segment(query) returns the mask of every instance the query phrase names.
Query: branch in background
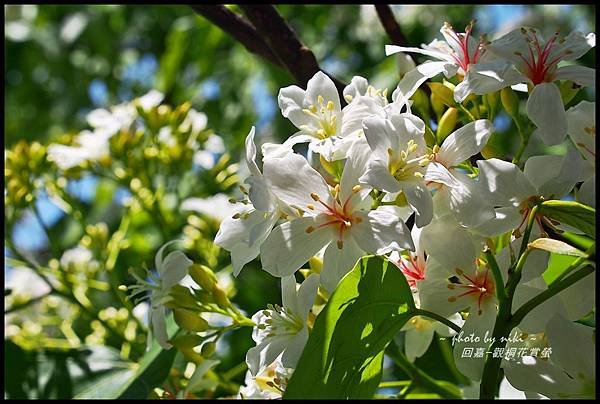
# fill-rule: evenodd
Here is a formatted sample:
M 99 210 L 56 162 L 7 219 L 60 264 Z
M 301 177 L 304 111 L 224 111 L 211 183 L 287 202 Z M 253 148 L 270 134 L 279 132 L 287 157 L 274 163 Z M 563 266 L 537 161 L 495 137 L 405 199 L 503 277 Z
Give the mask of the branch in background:
M 285 67 L 271 50 L 268 45 L 256 31 L 254 27 L 244 18 L 222 5 L 189 5 L 192 9 L 223 30 L 245 46 L 248 51 L 257 55 L 280 67 L 285 68 Z
M 315 56 L 312 51 L 301 42 L 294 30 L 290 27 L 273 6 L 269 5 L 240 5 L 240 6 L 248 18 L 268 44 L 271 49 L 286 68 L 293 76 L 299 85 L 305 87 L 309 79 L 317 72 L 321 70 Z M 335 84 L 342 100 L 344 84 L 335 78 L 328 74 Z
M 394 45 L 401 46 L 407 46 L 408 43 L 406 39 L 401 30 L 401 28 L 397 22 L 389 5 L 381 4 L 376 4 L 375 7 L 378 17 L 388 36 Z

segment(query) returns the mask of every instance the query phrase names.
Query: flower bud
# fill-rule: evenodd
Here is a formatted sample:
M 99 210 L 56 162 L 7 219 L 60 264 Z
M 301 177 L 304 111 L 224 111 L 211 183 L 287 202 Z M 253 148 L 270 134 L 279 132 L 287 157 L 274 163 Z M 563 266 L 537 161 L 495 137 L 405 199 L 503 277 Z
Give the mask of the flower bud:
M 197 308 L 197 300 L 192 294 L 189 288 L 181 285 L 174 285 L 170 290 L 169 295 L 173 298 L 169 302 L 165 303 L 165 306 L 172 309 L 191 308 Z
M 396 205 L 401 207 L 408 206 L 408 202 L 404 193 L 405 192 L 400 192 L 397 196 L 395 200 Z
M 441 116 L 444 112 L 446 108 L 446 107 L 442 100 L 436 94 L 432 92 L 430 96 L 431 104 L 432 108 L 436 114 L 436 118 L 439 120 Z
M 447 86 L 443 84 L 436 82 L 427 83 L 427 84 L 431 90 L 432 94 L 433 94 L 445 105 L 449 107 L 456 107 L 456 103 L 454 99 L 453 91 Z
M 192 264 L 188 269 L 188 271 L 193 280 L 203 289 L 207 291 L 211 291 L 217 280 L 212 270 L 204 265 L 196 264 Z
M 489 108 L 488 118 L 492 119 L 495 115 L 497 111 L 501 101 L 500 100 L 500 91 L 490 93 L 486 94 L 483 96 Z
M 201 349 L 201 355 L 205 358 L 212 356 L 216 349 L 216 343 L 213 341 L 204 344 Z
M 227 296 L 226 292 L 221 289 L 216 283 L 213 287 L 212 292 L 215 302 L 220 308 L 225 310 L 230 307 L 231 304 Z
M 501 100 L 503 107 L 506 111 L 513 119 L 517 119 L 519 115 L 519 99 L 516 93 L 509 86 L 501 90 Z
M 453 131 L 457 124 L 458 112 L 457 108 L 449 108 L 442 116 L 439 121 L 436 135 L 438 140 L 438 144 L 441 144 L 446 137 Z
M 204 319 L 197 313 L 188 310 L 182 309 L 177 309 L 173 311 L 174 315 L 175 322 L 182 328 L 189 331 L 195 332 L 199 332 L 204 331 L 208 329 L 208 322 Z
M 425 131 L 424 138 L 427 146 L 432 147 L 436 144 L 436 136 L 428 125 L 425 125 Z

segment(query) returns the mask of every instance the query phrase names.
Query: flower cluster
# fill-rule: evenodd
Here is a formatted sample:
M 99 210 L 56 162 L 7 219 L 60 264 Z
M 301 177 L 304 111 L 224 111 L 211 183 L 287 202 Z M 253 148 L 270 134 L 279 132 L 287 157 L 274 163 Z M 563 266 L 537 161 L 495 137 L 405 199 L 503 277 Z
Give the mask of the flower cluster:
M 565 63 L 578 59 L 595 45 L 595 36 L 574 32 L 563 38 L 558 33 L 544 41 L 537 30 L 523 27 L 490 42 L 485 35 L 475 40 L 471 22 L 461 34 L 446 22 L 440 30 L 445 40 L 435 40 L 421 48 L 386 46 L 386 53 L 413 52 L 437 59 L 417 66 L 403 77 L 389 100 L 387 89 L 376 89 L 364 78 L 356 75 L 340 95 L 334 83 L 324 72 L 316 72 L 304 89 L 294 85 L 280 89 L 278 101 L 282 114 L 299 130 L 281 144 L 265 143 L 259 148 L 254 126 L 246 138 L 245 162 L 249 172 L 233 214 L 224 218 L 213 243 L 230 252 L 234 276 L 259 256 L 264 271 L 281 279 L 282 305 L 271 305 L 253 316 L 255 346 L 247 352 L 248 373 L 241 397 L 279 397 L 297 364 L 314 323 L 314 317 L 358 259 L 366 255 L 386 256 L 405 276 L 419 310 L 445 318 L 444 326 L 431 317 L 415 316 L 403 327 L 406 356 L 410 362 L 426 352 L 435 332 L 448 337 L 456 332 L 446 324 L 453 323 L 463 335 L 481 335 L 518 326 L 521 332 L 554 334 L 560 321 L 570 323 L 588 314 L 594 304 L 589 282 L 575 281 L 569 292 L 583 297 L 569 303 L 564 292 L 526 312 L 521 323 L 498 323 L 518 311 L 549 287 L 544 274 L 551 252 L 563 253 L 549 235 L 565 230 L 579 232 L 567 218 L 553 216 L 539 207 L 545 201 L 563 199 L 574 191 L 579 201 L 595 206 L 595 103 L 583 101 L 565 111 L 568 101 L 561 91 L 566 80 L 581 86 L 594 86 L 595 69 Z M 494 133 L 493 117 L 500 104 L 519 126 L 521 148 L 511 163 L 501 158 L 483 158 L 483 152 Z M 433 134 L 432 121 L 413 113 L 420 85 L 442 72 L 445 76 L 443 83 L 431 86 L 432 93 L 454 112 L 453 122 L 439 118 L 437 135 Z M 483 352 L 494 344 L 482 337 L 474 347 L 471 340 L 458 337 L 453 349 L 456 366 L 467 378 L 484 383 L 484 355 L 462 356 L 465 346 Z M 567 144 L 565 155 L 533 155 L 521 166 L 519 160 L 532 134 L 551 146 L 561 143 L 568 134 L 576 147 Z M 518 374 L 530 372 L 514 363 L 502 363 L 509 381 L 521 388 Z M 511 88 L 522 89 L 523 82 L 528 93 L 526 104 L 528 126 L 518 111 L 519 97 Z M 560 377 L 572 375 L 568 363 L 559 359 L 549 364 Z M 585 396 L 591 376 L 586 374 L 579 385 L 569 384 L 569 389 Z M 541 382 L 530 387 L 539 394 L 559 395 Z M 306 154 L 299 152 L 301 143 L 309 143 Z M 304 281 L 297 285 L 296 272 L 303 273 Z M 160 305 L 162 292 L 151 295 Z

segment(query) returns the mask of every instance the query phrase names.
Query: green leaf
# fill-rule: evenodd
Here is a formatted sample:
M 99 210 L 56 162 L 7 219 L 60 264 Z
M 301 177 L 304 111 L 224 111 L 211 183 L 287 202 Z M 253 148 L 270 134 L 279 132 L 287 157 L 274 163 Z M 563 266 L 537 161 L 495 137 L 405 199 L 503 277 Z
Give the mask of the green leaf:
M 385 348 L 394 336 L 411 317 L 415 306 L 410 289 L 404 277 L 398 269 L 384 258 L 369 256 L 359 260 L 353 270 L 344 277 L 317 318 L 314 327 L 294 373 L 287 386 L 284 398 L 372 398 L 381 378 L 383 356 Z
M 74 397 L 80 399 L 86 398 L 123 399 L 146 399 L 151 391 L 156 387 L 161 385 L 168 375 L 177 352 L 175 348 L 168 350 L 163 349 L 154 341 L 151 348 L 142 358 L 140 362 L 135 369 L 120 369 L 116 372 L 111 372 L 83 391 Z M 171 315 L 167 320 L 167 329 L 169 336 L 173 336 L 178 328 Z
M 540 213 L 550 218 L 579 229 L 595 239 L 595 209 L 577 202 L 571 201 L 550 200 L 542 203 L 540 207 Z
M 586 253 L 577 249 L 566 243 L 561 241 L 548 238 L 539 238 L 530 243 L 529 242 L 529 247 L 544 250 L 553 253 L 564 255 L 580 257 L 585 257 L 588 255 Z

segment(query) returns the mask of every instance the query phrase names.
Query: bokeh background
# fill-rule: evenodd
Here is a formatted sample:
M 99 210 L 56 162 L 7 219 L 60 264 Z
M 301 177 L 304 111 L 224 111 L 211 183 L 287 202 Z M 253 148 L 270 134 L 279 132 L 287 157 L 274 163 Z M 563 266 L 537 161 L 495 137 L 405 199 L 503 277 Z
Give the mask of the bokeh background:
M 189 100 L 193 108 L 206 114 L 209 128 L 223 139 L 225 148 L 216 158 L 225 153 L 235 162 L 240 160 L 245 137 L 252 125 L 256 125 L 258 142 L 283 140 L 295 131 L 291 123 L 281 116 L 277 104 L 277 95 L 280 88 L 294 83 L 290 74 L 250 53 L 239 43 L 187 6 L 132 5 L 118 6 L 94 5 L 87 6 L 5 5 L 5 36 L 5 149 L 11 149 L 20 141 L 48 144 L 87 128 L 86 115 L 92 110 L 131 100 L 155 88 L 165 94 L 165 103 L 177 106 Z M 377 88 L 394 88 L 398 81 L 399 67 L 398 58 L 384 56 L 384 45 L 389 42 L 372 5 L 281 5 L 276 8 L 315 54 L 322 68 L 347 84 L 354 75 L 366 77 Z M 391 7 L 410 45 L 417 46 L 440 37 L 439 28 L 447 20 L 459 30 L 476 18 L 475 33 L 486 33 L 493 39 L 521 25 L 532 25 L 548 36 L 558 29 L 565 35 L 574 29 L 587 33 L 595 30 L 595 7 L 590 5 L 413 5 Z M 68 397 L 73 394 L 73 362 L 77 357 L 75 351 L 57 352 L 48 338 L 35 338 L 37 330 L 11 329 L 7 332 L 5 314 L 5 372 L 10 365 L 9 396 Z M 52 257 L 48 240 L 40 221 L 59 239 L 63 250 L 77 245 L 85 231 L 71 224 L 64 211 L 39 189 L 34 202 L 41 217 L 37 218 L 31 209 L 22 209 L 5 228 L 6 235 L 20 249 L 43 261 Z M 120 203 L 127 195 L 127 190 L 92 175 L 69 181 L 67 189 L 85 210 L 88 224 L 106 222 L 110 234 L 119 226 Z M 280 299 L 276 280 L 259 271 L 258 264 L 250 264 L 235 281 L 237 292 L 235 301 L 251 315 L 266 304 Z M 128 236 L 131 242 L 130 254 L 121 255 L 117 266 L 125 273 L 127 268 L 152 261 L 154 252 L 167 238 L 157 229 L 142 223 L 132 229 Z M 251 344 L 250 329 L 230 334 L 219 349 L 224 370 L 240 363 Z M 506 114 L 496 117 L 494 141 L 501 154 L 517 146 L 503 140 L 515 127 Z M 5 264 L 5 282 L 13 288 L 35 285 L 35 278 Z M 420 360 L 438 378 L 453 371 L 437 365 L 433 359 L 441 354 L 434 349 Z M 572 100 L 573 105 L 582 99 L 594 99 L 594 89 L 584 89 Z M 65 346 L 78 350 L 76 340 L 58 332 L 54 339 L 67 341 Z M 176 237 L 191 221 L 175 223 L 169 236 Z M 595 50 L 582 57 L 581 64 L 595 66 Z M 207 186 L 203 191 L 203 197 L 230 189 Z M 533 140 L 526 153 L 534 154 L 543 148 Z M 107 338 L 101 343 L 119 350 L 118 343 Z M 32 304 L 27 310 L 48 310 L 48 306 Z M 561 146 L 544 151 L 561 154 Z M 199 260 L 202 253 L 193 251 L 189 253 Z M 41 370 L 40 361 L 52 364 Z M 5 256 L 12 257 L 5 243 Z M 415 62 L 425 60 L 416 55 Z

